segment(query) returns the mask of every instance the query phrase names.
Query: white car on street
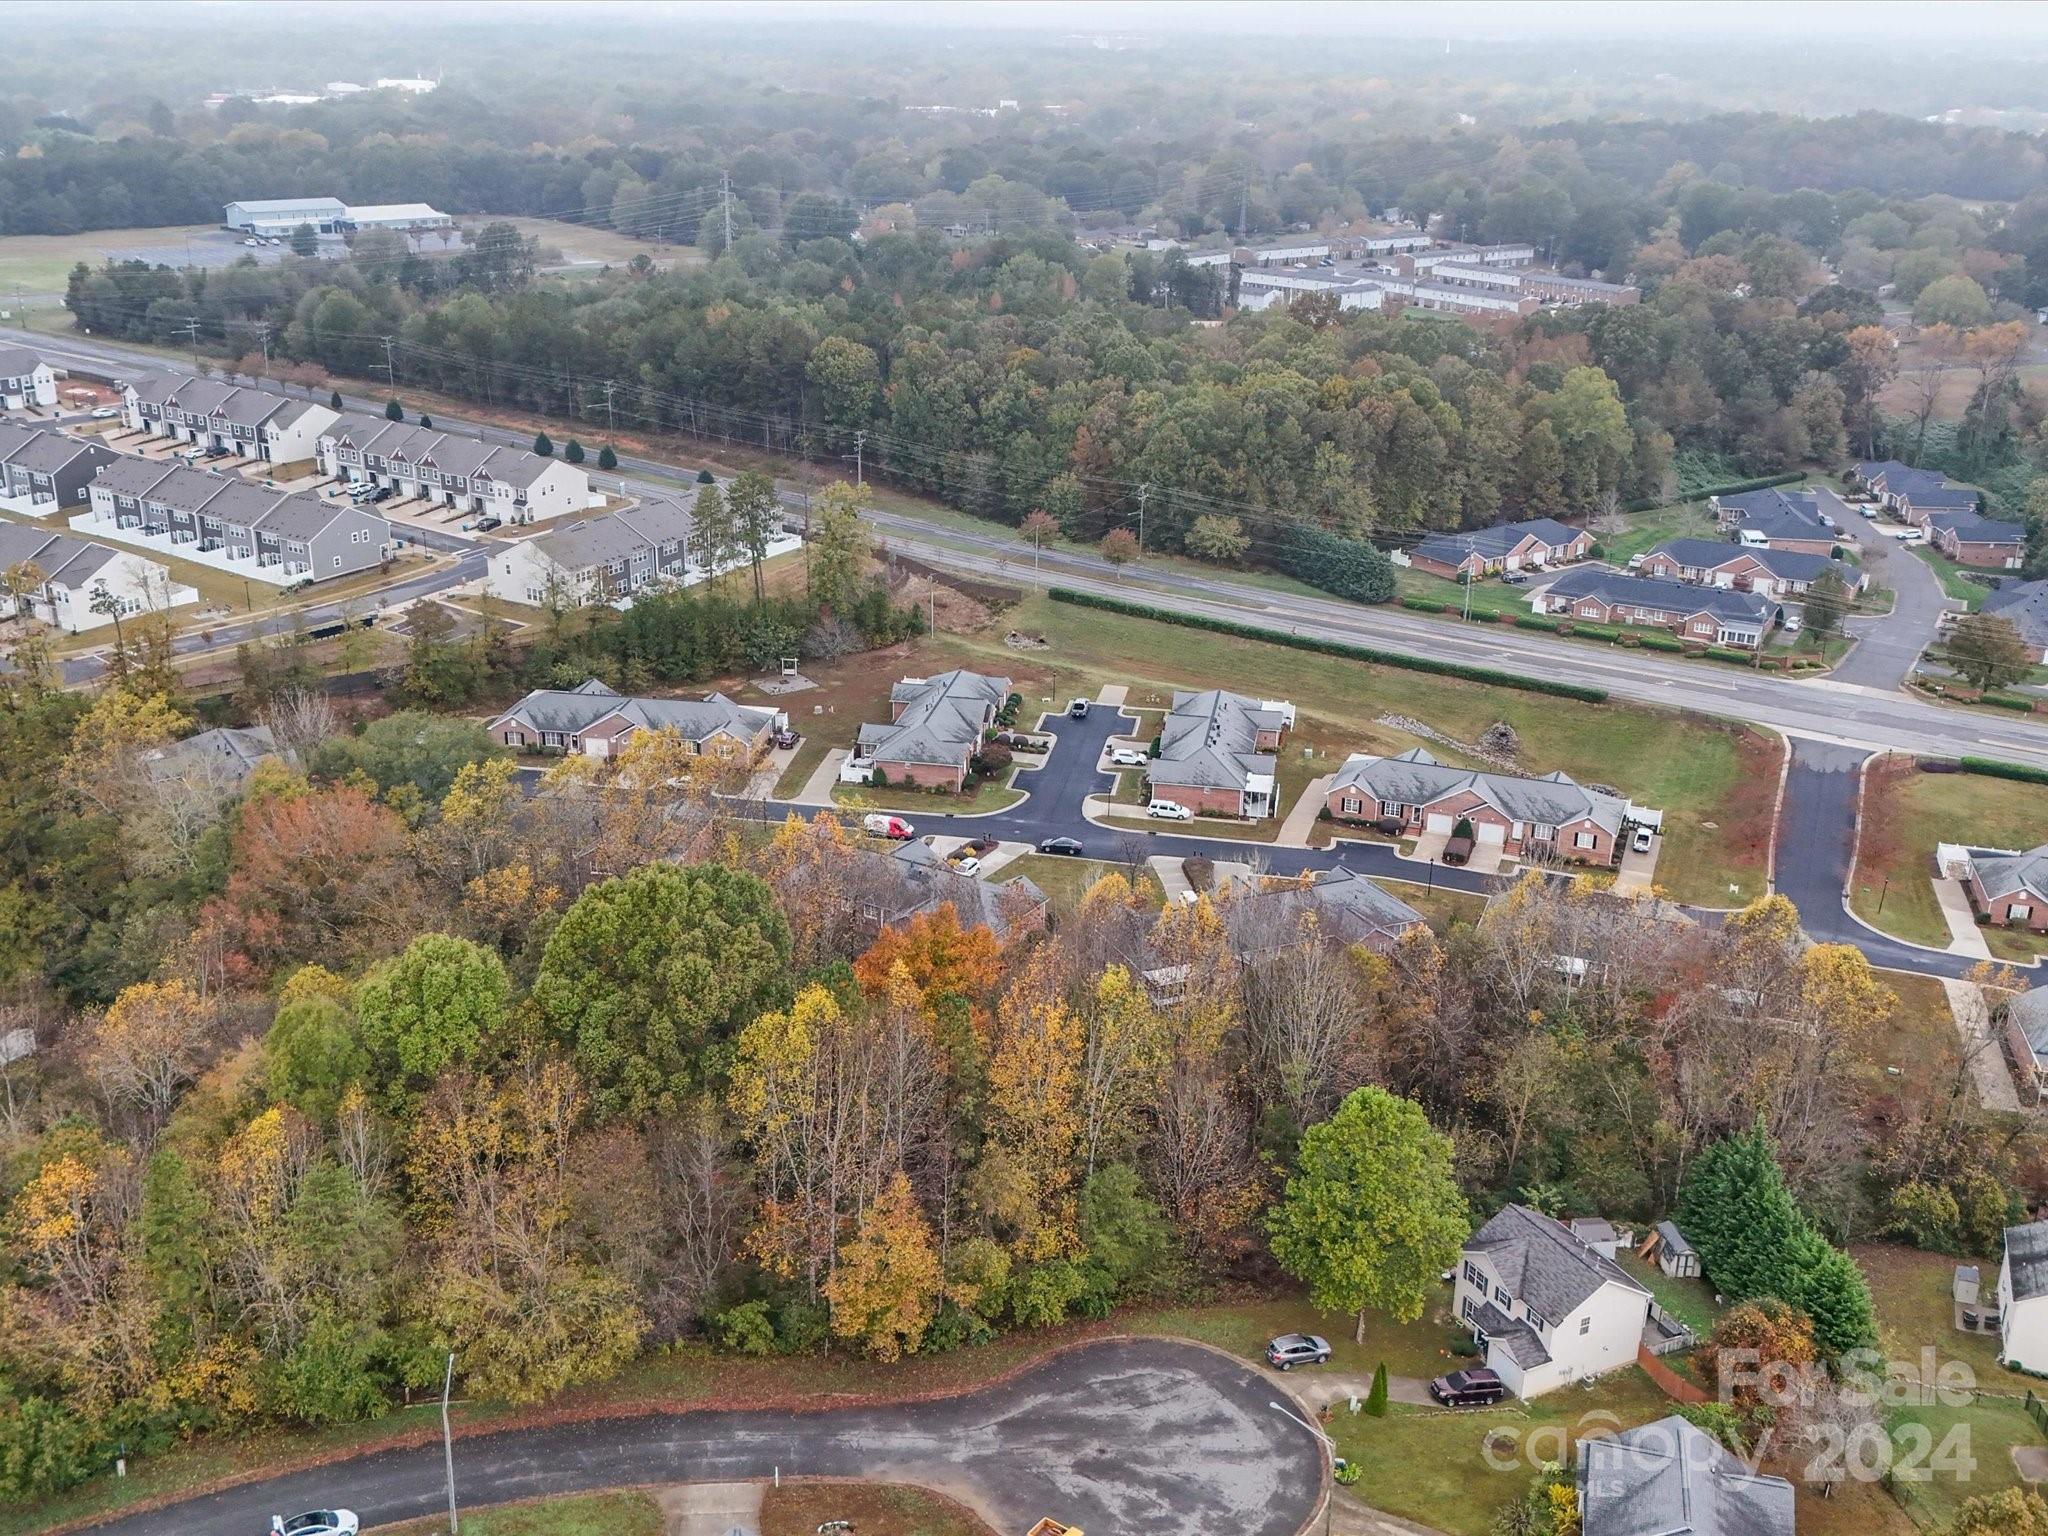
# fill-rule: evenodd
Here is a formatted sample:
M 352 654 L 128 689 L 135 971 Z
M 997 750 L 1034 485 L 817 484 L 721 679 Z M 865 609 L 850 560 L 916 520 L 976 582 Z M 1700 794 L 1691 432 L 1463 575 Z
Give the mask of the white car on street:
M 272 1536 L 358 1536 L 360 1528 L 358 1516 L 354 1512 L 343 1509 L 307 1511 L 289 1518 L 272 1516 Z
M 1166 800 L 1153 800 L 1147 805 L 1147 817 L 1180 821 L 1193 820 L 1194 813 L 1192 809 L 1180 803 Z
M 1117 747 L 1110 751 L 1109 758 L 1111 763 L 1118 766 L 1145 766 L 1149 760 L 1147 753 L 1140 749 L 1129 747 Z

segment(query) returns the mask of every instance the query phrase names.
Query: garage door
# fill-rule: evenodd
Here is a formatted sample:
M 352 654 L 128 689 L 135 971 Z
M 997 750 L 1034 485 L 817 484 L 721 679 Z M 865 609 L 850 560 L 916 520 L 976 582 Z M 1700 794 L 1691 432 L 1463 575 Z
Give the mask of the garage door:
M 1476 840 L 1480 845 L 1504 845 L 1506 829 L 1503 825 L 1478 822 L 1475 826 Z
M 1451 834 L 1455 823 L 1453 817 L 1447 814 L 1431 813 L 1426 817 L 1426 830 L 1431 833 Z

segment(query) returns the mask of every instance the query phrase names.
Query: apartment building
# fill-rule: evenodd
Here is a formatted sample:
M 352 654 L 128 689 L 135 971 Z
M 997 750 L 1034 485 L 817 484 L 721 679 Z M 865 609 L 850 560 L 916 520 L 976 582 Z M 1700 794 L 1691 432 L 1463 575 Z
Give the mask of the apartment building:
M 100 470 L 90 488 L 90 512 L 71 521 L 78 531 L 108 530 L 112 534 L 230 570 L 245 569 L 268 581 L 326 580 L 377 567 L 391 550 L 389 521 L 362 508 L 304 493 L 280 493 L 212 472 L 125 458 Z
M 162 611 L 197 601 L 195 589 L 172 582 L 165 566 L 138 553 L 11 522 L 0 522 L 0 570 L 32 573 L 39 578 L 16 594 L 12 587 L 0 589 L 0 615 L 30 617 L 69 633 L 89 631 L 144 611 Z
M 1379 283 L 1355 276 L 1340 275 L 1332 269 L 1251 270 L 1243 272 L 1238 279 L 1238 308 L 1260 312 L 1275 305 L 1286 305 L 1309 293 L 1332 295 L 1343 310 L 1381 309 L 1387 290 Z
M 402 497 L 432 501 L 497 518 L 506 524 L 525 525 L 589 510 L 594 499 L 583 467 L 518 448 L 493 446 L 472 437 L 351 413 L 325 426 L 319 436 L 316 460 L 325 477 L 395 488 Z
M 1583 567 L 1563 574 L 1531 602 L 1538 612 L 1564 615 L 1594 623 L 1664 628 L 1678 632 L 1682 638 L 1699 643 L 1757 649 L 1782 615 L 1777 603 L 1754 592 L 1621 574 L 1600 568 Z
M 559 603 L 574 607 L 597 601 L 621 606 L 654 584 L 684 585 L 706 574 L 689 559 L 693 524 L 686 500 L 649 499 L 630 509 L 577 521 L 504 546 L 489 556 L 486 592 L 505 601 L 537 606 Z
M 0 409 L 53 408 L 57 405 L 54 369 L 31 351 L 20 346 L 0 346 Z
M 224 452 L 278 466 L 310 464 L 316 459 L 319 435 L 340 414 L 311 400 L 293 400 L 252 387 L 237 387 L 211 380 L 154 373 L 124 387 L 123 422 L 130 431 L 145 431 L 215 452 Z
M 100 468 L 117 460 L 120 455 L 98 443 L 76 438 L 58 431 L 0 422 L 0 507 L 41 517 L 67 507 L 75 508 L 87 503 L 89 485 Z

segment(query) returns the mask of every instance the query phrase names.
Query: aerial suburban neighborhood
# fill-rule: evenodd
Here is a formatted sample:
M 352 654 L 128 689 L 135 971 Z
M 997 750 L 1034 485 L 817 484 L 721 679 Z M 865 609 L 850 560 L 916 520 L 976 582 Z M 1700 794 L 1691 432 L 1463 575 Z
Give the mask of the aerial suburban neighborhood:
M 2048 1536 L 2048 156 L 2048 13 L 2012 5 L 1233 7 L 1196 0 L 948 8 L 932 0 L 504 8 L 0 1 L 0 1381 L 0 1536 Z

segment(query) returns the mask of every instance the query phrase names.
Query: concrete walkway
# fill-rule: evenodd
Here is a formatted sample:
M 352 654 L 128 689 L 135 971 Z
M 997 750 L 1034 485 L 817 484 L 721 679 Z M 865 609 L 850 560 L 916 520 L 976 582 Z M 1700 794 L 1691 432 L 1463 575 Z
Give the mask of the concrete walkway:
M 1335 774 L 1317 777 L 1304 787 L 1300 795 L 1288 812 L 1274 841 L 1278 846 L 1309 847 L 1311 834 L 1316 826 L 1319 815 L 1327 806 L 1327 795 Z
M 847 749 L 834 749 L 829 751 L 802 788 L 792 799 L 796 804 L 828 806 L 833 804 L 832 789 L 839 782 L 838 774 L 848 755 Z
M 1334 1492 L 1334 1513 L 1329 1523 L 1330 1536 L 1443 1536 L 1438 1530 L 1367 1506 L 1350 1489 L 1336 1488 Z
M 1125 703 L 1128 695 L 1128 685 L 1114 684 L 1106 684 L 1101 689 L 1095 701 L 1099 705 L 1110 707 L 1120 707 Z
M 1370 1393 L 1372 1373 L 1339 1371 L 1321 1367 L 1303 1367 L 1296 1371 L 1280 1372 L 1261 1363 L 1258 1370 L 1277 1385 L 1283 1386 L 1312 1409 L 1330 1406 L 1339 1414 L 1346 1412 L 1349 1399 L 1356 1397 L 1362 1403 Z M 1427 1380 L 1389 1374 L 1388 1381 L 1389 1401 L 1424 1407 L 1436 1406 L 1427 1393 Z
M 2001 1048 L 1991 1034 L 1988 1011 L 1982 989 L 1970 982 L 1944 979 L 1943 984 L 1981 1104 L 1990 1110 L 2019 1111 L 2019 1098 Z
M 664 1519 L 664 1536 L 759 1536 L 766 1484 L 755 1482 L 684 1484 L 655 1489 L 653 1495 Z
M 1967 897 L 1959 881 L 1943 876 L 1932 881 L 1942 915 L 1951 935 L 1949 951 L 1984 959 L 1992 958 L 1989 946 L 1976 922 Z

